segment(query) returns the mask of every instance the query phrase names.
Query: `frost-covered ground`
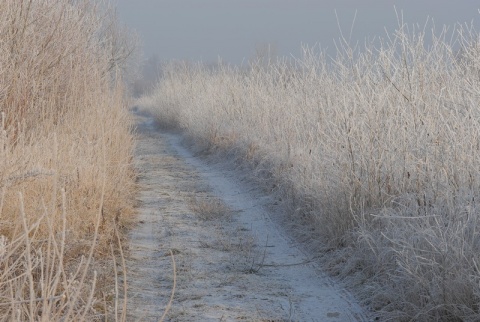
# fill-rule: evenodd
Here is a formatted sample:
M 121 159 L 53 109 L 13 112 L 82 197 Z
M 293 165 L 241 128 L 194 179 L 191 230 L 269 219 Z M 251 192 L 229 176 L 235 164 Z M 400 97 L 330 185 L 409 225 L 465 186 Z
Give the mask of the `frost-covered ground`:
M 136 157 L 136 165 L 140 172 L 139 224 L 132 231 L 127 264 L 129 284 L 128 320 L 156 321 L 162 316 L 169 300 L 173 285 L 174 274 L 170 250 L 174 255 L 176 266 L 176 283 L 174 300 L 165 320 L 173 321 L 358 321 L 367 320 L 366 314 L 346 291 L 322 273 L 312 257 L 297 247 L 277 223 L 272 205 L 273 201 L 254 187 L 242 181 L 242 175 L 221 163 L 210 164 L 195 156 L 180 144 L 181 136 L 159 131 L 151 117 L 138 115 L 138 139 Z

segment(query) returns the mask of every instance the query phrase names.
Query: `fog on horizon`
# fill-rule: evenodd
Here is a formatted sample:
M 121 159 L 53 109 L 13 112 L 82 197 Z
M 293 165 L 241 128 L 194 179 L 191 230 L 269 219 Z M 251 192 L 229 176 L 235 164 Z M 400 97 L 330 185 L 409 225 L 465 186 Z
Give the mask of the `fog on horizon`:
M 416 1 L 412 0 L 397 1 L 389 0 L 327 0 L 323 1 L 305 0 L 130 0 L 117 0 L 117 12 L 122 23 L 135 30 L 141 38 L 145 58 L 155 55 L 162 61 L 175 60 L 201 61 L 209 63 L 221 60 L 228 63 L 239 64 L 255 56 L 257 51 L 270 45 L 275 54 L 281 56 L 299 56 L 301 52 L 301 45 L 316 46 L 334 54 L 334 40 L 340 38 L 339 23 L 345 37 L 349 37 L 353 21 L 352 43 L 358 42 L 363 43 L 366 38 L 385 37 L 385 29 L 392 33 L 398 25 L 395 8 L 398 14 L 403 14 L 404 21 L 410 25 L 417 22 L 422 28 L 428 18 L 433 18 L 437 32 L 445 25 L 453 27 L 456 23 L 473 24 L 478 32 L 480 18 L 478 1 L 468 0 L 457 1 L 437 0 Z

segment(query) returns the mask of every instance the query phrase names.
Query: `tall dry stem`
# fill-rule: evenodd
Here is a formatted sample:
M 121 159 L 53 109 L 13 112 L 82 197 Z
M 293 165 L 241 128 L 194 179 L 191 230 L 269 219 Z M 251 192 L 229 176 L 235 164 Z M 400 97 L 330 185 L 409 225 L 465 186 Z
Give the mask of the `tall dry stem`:
M 115 27 L 111 11 L 102 3 L 96 1 L 40 0 L 8 0 L 0 2 L 0 107 L 1 117 L 0 140 L 0 315 L 2 319 L 22 321 L 99 320 L 112 313 L 109 306 L 101 308 L 97 303 L 102 293 L 110 293 L 114 283 L 108 249 L 111 242 L 116 241 L 114 226 L 125 227 L 129 224 L 135 190 L 132 157 L 133 141 L 130 116 L 127 111 L 121 71 L 130 49 L 130 44 Z

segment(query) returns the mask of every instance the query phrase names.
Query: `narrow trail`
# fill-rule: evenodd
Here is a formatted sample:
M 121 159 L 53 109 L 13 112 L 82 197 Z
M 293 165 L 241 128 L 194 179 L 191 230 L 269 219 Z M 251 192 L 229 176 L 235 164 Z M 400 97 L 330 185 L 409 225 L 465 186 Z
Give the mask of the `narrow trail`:
M 211 165 L 194 156 L 180 144 L 180 136 L 159 131 L 151 117 L 138 114 L 138 140 L 136 154 L 136 166 L 140 172 L 139 223 L 130 234 L 129 254 L 127 264 L 129 285 L 128 320 L 157 321 L 162 315 L 168 302 L 173 285 L 173 272 L 170 250 L 175 254 L 177 283 L 173 304 L 167 316 L 166 321 L 367 321 L 366 315 L 346 291 L 337 286 L 314 265 L 305 254 L 296 247 L 272 221 L 267 205 L 273 201 L 267 196 L 263 196 L 253 187 L 241 181 L 236 173 L 219 164 Z

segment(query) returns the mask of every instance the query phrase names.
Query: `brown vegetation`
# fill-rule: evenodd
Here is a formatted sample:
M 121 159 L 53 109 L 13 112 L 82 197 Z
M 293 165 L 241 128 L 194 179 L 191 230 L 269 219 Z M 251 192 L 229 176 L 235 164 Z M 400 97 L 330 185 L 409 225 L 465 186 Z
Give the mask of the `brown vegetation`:
M 44 0 L 9 0 L 0 2 L 0 107 L 1 111 L 0 152 L 0 313 L 2 320 L 30 321 L 77 320 L 100 318 L 108 309 L 106 303 L 114 303 L 112 254 L 117 248 L 117 232 L 128 223 L 134 189 L 134 175 L 131 164 L 133 140 L 121 79 L 121 65 L 130 50 L 112 28 L 114 20 L 105 6 L 93 1 Z

